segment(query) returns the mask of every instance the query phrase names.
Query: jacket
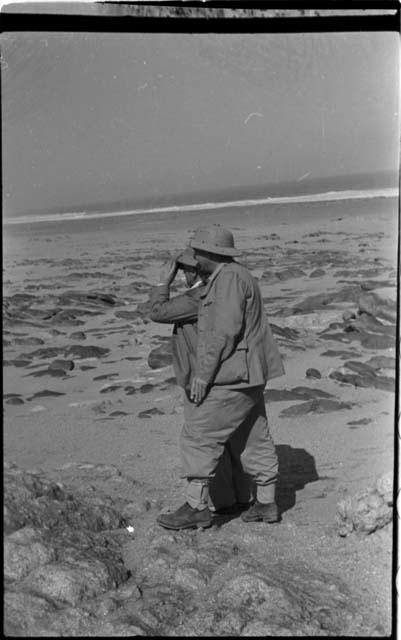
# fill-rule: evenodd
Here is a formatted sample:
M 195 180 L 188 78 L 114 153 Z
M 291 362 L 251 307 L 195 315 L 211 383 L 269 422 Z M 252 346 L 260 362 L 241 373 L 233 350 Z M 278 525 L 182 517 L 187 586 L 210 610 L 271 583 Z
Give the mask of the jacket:
M 173 366 L 177 384 L 184 388 L 189 388 L 191 380 L 194 374 L 196 363 L 197 323 L 201 292 L 203 287 L 199 286 L 188 290 L 182 294 L 169 299 L 169 287 L 165 285 L 159 285 L 152 288 L 150 295 L 150 319 L 155 322 L 170 324 L 174 324 L 172 339 L 172 350 Z
M 263 385 L 270 379 L 283 375 L 284 367 L 264 309 L 262 297 L 257 281 L 244 266 L 235 261 L 221 264 L 215 269 L 208 282 L 201 292 L 201 303 L 199 308 L 196 374 L 209 385 L 224 385 L 230 388 L 245 388 Z

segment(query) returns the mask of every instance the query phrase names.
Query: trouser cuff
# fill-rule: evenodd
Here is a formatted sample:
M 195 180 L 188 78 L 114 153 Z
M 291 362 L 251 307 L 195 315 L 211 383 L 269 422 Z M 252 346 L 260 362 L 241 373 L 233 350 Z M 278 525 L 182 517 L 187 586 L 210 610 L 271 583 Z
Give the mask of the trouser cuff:
M 256 497 L 258 502 L 267 504 L 275 501 L 275 492 L 276 484 L 272 483 L 268 485 L 256 485 Z
M 204 509 L 208 506 L 209 498 L 209 494 L 208 481 L 201 479 L 199 480 L 188 480 L 186 492 L 186 500 L 189 505 L 193 508 L 200 510 Z

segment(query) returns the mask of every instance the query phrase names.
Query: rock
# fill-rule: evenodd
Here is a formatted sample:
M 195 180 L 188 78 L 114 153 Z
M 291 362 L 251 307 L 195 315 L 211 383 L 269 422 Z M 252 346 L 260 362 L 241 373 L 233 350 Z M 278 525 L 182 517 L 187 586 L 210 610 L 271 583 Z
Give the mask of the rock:
M 43 597 L 56 601 L 66 602 L 76 607 L 83 599 L 93 597 L 111 588 L 113 584 L 106 567 L 103 562 L 94 559 L 90 560 L 81 559 L 74 564 L 66 563 L 48 564 L 33 570 L 23 581 L 23 587 L 30 590 Z
M 297 267 L 290 267 L 277 272 L 275 272 L 276 277 L 281 281 L 285 281 L 289 279 L 302 277 L 306 275 L 304 271 L 301 269 Z
M 359 356 L 358 352 L 353 351 L 339 350 L 328 350 L 324 352 L 323 352 L 319 355 L 323 356 L 328 357 L 339 357 L 342 359 L 347 359 L 351 357 L 357 357 Z
M 87 337 L 85 333 L 81 331 L 77 331 L 70 334 L 70 339 L 75 340 L 86 340 Z
M 137 625 L 133 624 L 115 621 L 100 624 L 98 628 L 93 630 L 92 635 L 96 637 L 125 637 L 146 636 L 148 635 L 144 629 Z
M 374 356 L 365 363 L 370 366 L 375 370 L 386 369 L 395 369 L 395 358 L 387 356 Z
M 281 327 L 273 323 L 269 323 L 272 330 L 273 334 L 291 340 L 296 340 L 299 338 L 300 334 L 296 329 L 288 328 L 290 327 Z
M 313 413 L 321 414 L 346 409 L 348 410 L 352 408 L 353 404 L 349 402 L 342 402 L 334 400 L 324 399 L 314 399 L 304 403 L 289 407 L 281 411 L 280 417 L 296 417 Z
M 382 479 L 378 479 L 375 489 L 371 487 L 364 491 L 361 491 L 340 501 L 337 505 L 336 523 L 337 527 L 337 531 L 340 536 L 344 537 L 354 532 L 361 534 L 370 534 L 379 529 L 384 527 L 392 521 L 393 516 L 392 499 L 389 504 L 376 489 L 378 482 L 382 491 L 390 485 L 389 476 L 387 475 Z
M 258 617 L 268 618 L 272 621 L 282 620 L 284 616 L 293 616 L 296 609 L 296 605 L 282 588 L 269 584 L 266 579 L 260 576 L 251 574 L 244 574 L 233 578 L 224 585 L 217 595 L 219 606 L 226 606 L 233 610 L 237 610 L 241 607 L 246 606 L 248 616 L 252 611 L 257 612 Z
M 73 361 L 71 360 L 66 360 L 58 359 L 50 363 L 49 368 L 51 370 L 60 370 L 64 372 L 73 370 L 75 365 Z
M 238 611 L 232 610 L 224 611 L 224 616 L 221 616 L 217 613 L 215 614 L 212 627 L 214 636 L 217 637 L 223 636 L 224 637 L 238 637 L 244 625 L 244 619 Z
M 154 390 L 155 389 L 155 385 L 148 383 L 146 383 L 140 387 L 139 390 L 140 393 L 148 393 Z
M 342 315 L 344 322 L 349 322 L 350 320 L 354 320 L 356 317 L 356 315 L 354 311 L 349 310 L 345 310 Z
M 344 362 L 344 366 L 364 376 L 376 377 L 375 369 L 367 364 L 361 362 L 355 361 L 349 361 Z
M 397 314 L 396 303 L 391 300 L 383 298 L 373 293 L 359 295 L 358 301 L 358 309 L 360 313 L 366 313 L 376 317 L 383 318 L 383 319 L 394 323 L 396 322 Z
M 131 311 L 125 310 L 120 310 L 115 312 L 115 316 L 119 318 L 122 318 L 130 321 L 134 321 L 140 319 L 142 319 L 142 315 L 139 311 L 135 310 Z
M 4 626 L 3 631 L 6 637 L 20 637 L 24 635 L 34 637 L 40 637 L 38 632 L 43 630 L 43 621 L 51 614 L 55 615 L 56 611 L 55 607 L 52 603 L 45 599 L 36 595 L 19 591 L 11 591 L 7 590 L 4 594 Z
M 367 333 L 363 333 L 360 337 L 361 345 L 366 348 L 376 350 L 395 348 L 396 343 L 394 337 L 390 336 L 378 334 Z
M 32 358 L 38 358 L 43 359 L 54 358 L 63 353 L 65 349 L 62 347 L 44 347 L 33 351 L 26 354 L 22 354 L 23 357 Z
M 340 371 L 334 371 L 329 374 L 329 378 L 333 379 L 346 384 L 350 384 L 356 387 L 363 387 L 365 388 L 374 387 L 373 379 L 369 376 L 364 376 L 352 374 L 345 374 Z
M 30 399 L 30 400 L 42 397 L 56 397 L 61 396 L 66 394 L 63 392 L 59 392 L 46 389 L 35 393 Z
M 387 472 L 389 473 L 384 474 L 377 479 L 376 484 L 376 489 L 380 496 L 386 496 L 393 493 L 393 476 L 392 472 Z
M 141 418 L 149 418 L 154 415 L 165 415 L 165 413 L 157 408 L 152 408 L 145 410 L 138 413 L 138 417 Z
M 279 282 L 279 279 L 275 273 L 271 271 L 267 270 L 262 273 L 261 279 L 264 283 L 269 284 L 273 284 Z
M 89 358 L 93 357 L 100 358 L 110 353 L 110 349 L 96 346 L 92 345 L 88 346 L 76 345 L 71 345 L 66 349 L 65 353 L 73 355 L 78 358 Z
M 309 276 L 311 278 L 321 277 L 327 274 L 326 273 L 323 269 L 316 269 L 310 273 Z
M 299 398 L 311 399 L 320 398 L 332 398 L 333 395 L 320 389 L 311 387 L 313 388 L 299 386 L 292 388 L 292 392 L 296 393 Z
M 335 371 L 329 374 L 329 378 L 333 379 L 346 384 L 350 384 L 356 387 L 373 388 L 394 392 L 395 390 L 395 380 L 389 377 L 373 375 L 369 373 L 361 375 L 355 374 L 345 374 L 340 371 Z
M 312 378 L 321 379 L 322 376 L 321 375 L 320 371 L 314 368 L 311 368 L 307 369 L 305 374 L 306 378 Z
M 38 337 L 32 336 L 28 337 L 19 337 L 14 338 L 14 343 L 18 345 L 41 345 L 45 344 L 44 340 Z
M 22 405 L 24 404 L 24 400 L 21 398 L 17 396 L 13 397 L 11 397 L 5 400 L 5 403 L 11 405 Z
M 100 391 L 100 393 L 104 394 L 106 393 L 110 393 L 118 390 L 122 388 L 123 387 L 119 384 L 114 384 L 116 385 L 112 385 L 102 388 Z
M 172 345 L 170 339 L 169 341 L 152 350 L 149 355 L 147 360 L 148 364 L 151 369 L 156 369 L 165 367 L 172 364 Z
M 264 393 L 264 397 L 266 401 L 271 402 L 279 402 L 284 401 L 299 400 L 299 395 L 290 390 L 286 389 L 267 389 Z
M 271 402 L 280 401 L 284 401 L 304 399 L 310 399 L 322 397 L 323 398 L 327 398 L 334 397 L 330 393 L 317 389 L 305 387 L 296 387 L 291 390 L 285 389 L 281 390 L 273 389 L 267 389 L 264 394 L 264 399 Z
M 286 637 L 294 637 L 294 630 L 277 625 L 268 623 L 268 622 L 259 620 L 250 622 L 243 628 L 240 634 L 241 637 L 278 637 L 282 636 Z
M 19 580 L 26 575 L 32 570 L 41 565 L 52 562 L 55 558 L 55 552 L 52 546 L 44 544 L 38 531 L 30 527 L 25 527 L 4 538 L 4 577 L 13 580 Z
M 191 590 L 196 592 L 200 589 L 204 588 L 207 584 L 205 580 L 202 576 L 198 569 L 191 567 L 179 567 L 176 571 L 174 577 L 175 582 L 179 585 L 186 589 Z

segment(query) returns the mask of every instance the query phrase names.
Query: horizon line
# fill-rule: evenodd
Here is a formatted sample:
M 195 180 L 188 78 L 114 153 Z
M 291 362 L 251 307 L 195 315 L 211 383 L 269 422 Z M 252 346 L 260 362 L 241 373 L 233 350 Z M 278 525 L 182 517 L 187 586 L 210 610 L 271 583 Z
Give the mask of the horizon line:
M 213 209 L 222 209 L 231 207 L 250 206 L 259 206 L 265 204 L 285 204 L 311 202 L 321 202 L 328 201 L 395 197 L 399 196 L 399 189 L 390 187 L 383 189 L 359 190 L 329 191 L 320 193 L 291 196 L 278 196 L 220 202 L 208 202 L 193 204 L 123 210 L 102 213 L 94 212 L 89 213 L 85 211 L 66 213 L 34 215 L 36 214 L 16 216 L 8 219 L 3 218 L 3 225 L 49 222 L 54 222 L 66 220 L 77 220 L 134 215 L 141 215 L 155 213 L 175 213 L 191 211 L 207 211 Z

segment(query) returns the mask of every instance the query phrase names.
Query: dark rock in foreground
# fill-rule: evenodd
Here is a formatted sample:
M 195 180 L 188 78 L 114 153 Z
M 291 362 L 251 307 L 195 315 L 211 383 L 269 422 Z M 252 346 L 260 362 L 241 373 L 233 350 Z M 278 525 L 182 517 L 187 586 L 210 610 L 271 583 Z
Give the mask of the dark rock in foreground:
M 111 500 L 100 495 L 87 498 L 77 497 L 67 492 L 62 485 L 48 480 L 38 473 L 24 472 L 14 465 L 4 464 L 4 532 L 4 576 L 6 581 L 5 604 L 5 633 L 18 636 L 81 635 L 96 635 L 103 617 L 87 613 L 95 598 L 105 601 L 108 592 L 117 593 L 119 587 L 128 581 L 129 573 L 124 567 L 119 544 L 109 530 L 119 528 L 124 525 L 124 518 L 111 504 Z
M 12 465 L 5 464 L 4 475 L 5 500 L 4 609 L 4 633 L 9 636 L 53 637 L 198 636 L 222 636 L 285 635 L 290 636 L 371 635 L 372 623 L 359 613 L 360 603 L 354 600 L 341 578 L 302 561 L 289 559 L 287 550 L 279 543 L 281 535 L 292 545 L 294 532 L 283 530 L 266 538 L 266 527 L 229 522 L 227 531 L 217 526 L 203 533 L 165 531 L 154 524 L 155 513 L 149 511 L 154 506 L 159 510 L 162 503 L 141 483 L 124 475 L 112 465 L 97 465 L 90 463 L 67 463 L 59 469 L 73 494 L 63 485 L 47 479 L 41 472 L 25 472 Z M 124 516 L 134 525 L 139 517 L 144 525 L 126 532 Z M 123 558 L 131 557 L 132 576 L 124 565 Z M 267 553 L 272 544 L 277 544 L 277 554 Z

